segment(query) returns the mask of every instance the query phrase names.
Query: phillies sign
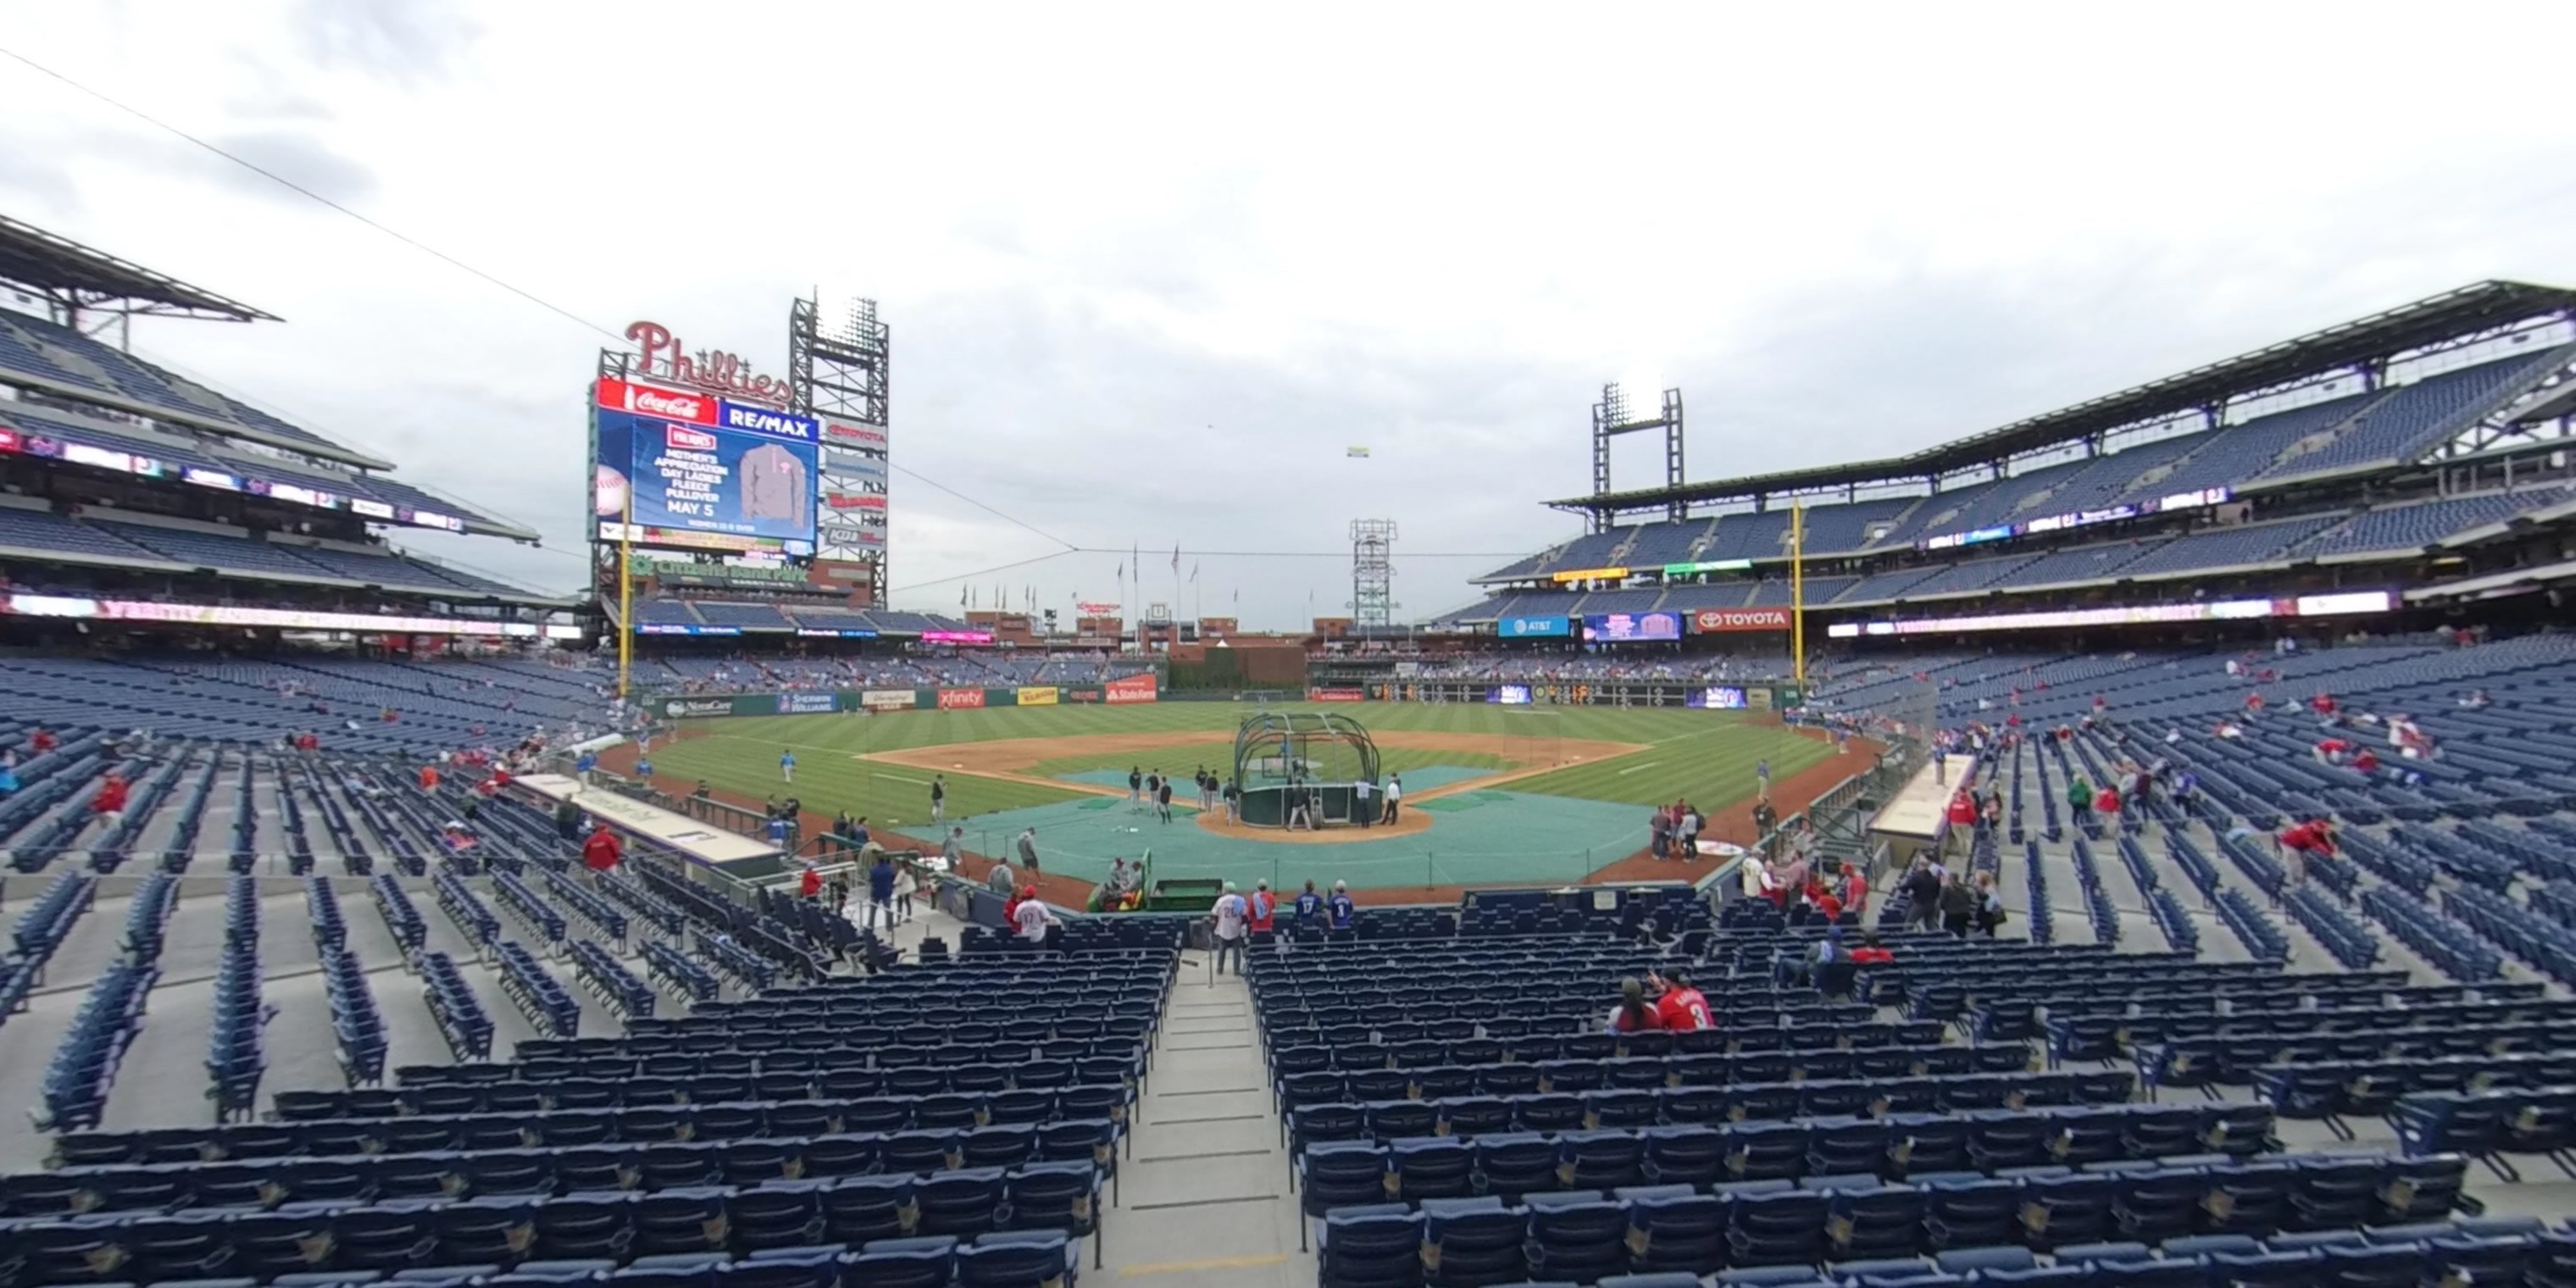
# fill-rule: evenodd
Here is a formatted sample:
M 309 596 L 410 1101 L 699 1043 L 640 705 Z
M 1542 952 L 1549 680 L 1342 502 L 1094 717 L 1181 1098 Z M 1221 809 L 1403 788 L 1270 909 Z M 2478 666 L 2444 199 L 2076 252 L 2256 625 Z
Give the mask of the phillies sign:
M 1077 601 L 1076 607 L 1079 612 L 1092 616 L 1110 616 L 1118 612 L 1120 605 L 1115 603 L 1106 603 Z
M 690 387 L 772 404 L 785 404 L 791 399 L 788 382 L 752 373 L 749 363 L 737 354 L 709 349 L 690 354 L 685 345 L 670 329 L 656 322 L 638 320 L 625 329 L 625 338 L 640 351 L 643 373 Z
M 1695 630 L 1700 633 L 1747 632 L 1758 631 L 1785 631 L 1791 629 L 1791 611 L 1787 608 L 1759 608 L 1755 609 L 1700 609 L 1695 616 Z

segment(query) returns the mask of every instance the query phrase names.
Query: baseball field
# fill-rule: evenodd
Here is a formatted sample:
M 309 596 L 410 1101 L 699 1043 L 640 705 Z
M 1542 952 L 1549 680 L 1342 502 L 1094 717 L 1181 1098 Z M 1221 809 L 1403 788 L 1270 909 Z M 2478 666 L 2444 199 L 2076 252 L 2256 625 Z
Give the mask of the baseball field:
M 657 784 L 679 794 L 701 782 L 739 804 L 796 796 L 814 832 L 838 810 L 867 817 L 874 832 L 935 848 L 944 832 L 930 822 L 930 783 L 945 780 L 947 824 L 964 828 L 969 852 L 1005 856 L 1022 829 L 1033 828 L 1046 873 L 1087 882 L 1104 875 L 1113 859 L 1152 856 L 1156 875 L 1270 879 L 1279 888 L 1344 879 L 1356 890 L 1407 891 L 1478 885 L 1688 876 L 1706 864 L 1640 866 L 1652 806 L 1685 798 L 1704 812 L 1712 838 L 1751 840 L 1750 810 L 1767 763 L 1774 802 L 1785 815 L 1858 768 L 1859 756 L 1839 765 L 1829 744 L 1747 713 L 1682 709 L 1403 704 L 1272 704 L 1272 711 L 1328 711 L 1363 722 L 1379 748 L 1383 772 L 1402 778 L 1405 796 L 1398 826 L 1293 833 L 1226 826 L 1219 810 L 1199 819 L 1190 782 L 1199 768 L 1227 773 L 1236 726 L 1255 709 L 1236 703 L 1175 702 L 1113 706 L 1063 706 L 723 718 L 686 721 L 678 736 L 649 752 Z M 1172 822 L 1127 803 L 1130 770 L 1177 778 Z M 796 757 L 794 782 L 785 781 L 779 760 Z

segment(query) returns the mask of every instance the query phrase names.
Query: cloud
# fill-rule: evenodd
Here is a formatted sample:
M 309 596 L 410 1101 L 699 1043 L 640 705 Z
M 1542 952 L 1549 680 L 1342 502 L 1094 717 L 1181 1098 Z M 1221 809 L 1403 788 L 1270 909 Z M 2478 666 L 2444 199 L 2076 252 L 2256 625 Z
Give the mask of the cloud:
M 288 24 L 300 35 L 302 49 L 315 64 L 330 71 L 349 71 L 413 86 L 452 79 L 482 33 L 479 26 L 446 0 L 303 0 Z
M 226 153 L 314 193 L 346 205 L 363 205 L 376 195 L 380 183 L 374 170 L 367 164 L 338 152 L 316 135 L 280 129 L 220 135 L 209 141 Z M 300 204 L 309 199 L 224 159 L 196 154 L 196 159 L 214 171 L 220 181 L 246 195 L 282 204 Z

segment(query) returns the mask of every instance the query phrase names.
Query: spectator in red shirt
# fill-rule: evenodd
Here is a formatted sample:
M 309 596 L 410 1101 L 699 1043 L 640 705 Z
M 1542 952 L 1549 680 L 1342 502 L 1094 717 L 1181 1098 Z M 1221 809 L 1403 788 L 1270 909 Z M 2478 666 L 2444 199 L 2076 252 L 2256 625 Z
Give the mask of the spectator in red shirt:
M 123 811 L 128 801 L 128 786 L 119 773 L 110 770 L 104 777 L 92 801 L 92 810 L 111 828 L 121 824 Z
M 31 733 L 29 740 L 29 747 L 33 752 L 41 754 L 53 751 L 59 746 L 59 739 L 48 729 L 40 726 Z
M 1643 985 L 1637 978 L 1629 977 L 1621 981 L 1621 997 L 1608 1018 L 1608 1027 L 1611 1032 L 1620 1033 L 1658 1030 L 1663 1026 L 1659 1011 L 1645 1001 Z
M 1842 902 L 1820 878 L 1811 877 L 1806 887 L 1805 896 L 1808 902 L 1822 912 L 1829 924 L 1838 919 L 1843 908 Z
M 1668 976 L 1658 973 L 1650 975 L 1650 981 L 1657 990 L 1656 1008 L 1662 1028 L 1676 1033 L 1714 1028 L 1713 1020 L 1704 996 L 1690 985 L 1685 972 L 1677 970 Z
M 2096 795 L 2093 805 L 2095 812 L 2107 820 L 2115 820 L 2122 807 L 2122 798 L 2116 787 L 2106 784 Z
M 2363 775 L 2373 774 L 2380 767 L 2380 762 L 2374 751 L 2367 747 L 2363 747 L 2352 760 L 2351 767 Z
M 1250 933 L 1260 935 L 1274 934 L 1277 902 L 1265 879 L 1257 882 L 1255 891 L 1247 901 L 1247 925 Z
M 800 895 L 808 900 L 817 898 L 821 893 L 823 881 L 819 866 L 809 860 L 804 866 L 799 882 Z
M 2289 862 L 2289 880 L 2294 884 L 2304 879 L 2307 860 L 2313 856 L 2331 856 L 2335 854 L 2332 823 L 2322 815 L 2311 817 L 2279 833 L 2278 842 Z
M 2338 710 L 2338 703 L 2328 692 L 2320 691 L 2310 701 L 2311 710 L 2320 717 L 2332 718 Z
M 1892 951 L 1881 945 L 1875 932 L 1864 932 L 1861 946 L 1850 951 L 1849 958 L 1852 962 L 1865 965 L 1892 963 L 1894 959 Z
M 1978 820 L 1978 809 L 1967 788 L 1963 785 L 1951 798 L 1946 813 L 1949 828 L 1945 841 L 1945 849 L 1963 852 L 1968 848 Z
M 2265 700 L 2259 691 L 2251 691 L 2247 695 L 2243 703 L 2244 710 L 2249 714 L 2258 714 L 2262 711 L 2265 704 Z
M 440 784 L 440 772 L 436 766 L 424 764 L 418 772 L 418 780 L 421 791 L 435 793 Z
M 615 834 L 604 824 L 594 824 L 593 830 L 582 846 L 584 866 L 595 872 L 606 872 L 617 866 L 622 858 L 620 844 Z

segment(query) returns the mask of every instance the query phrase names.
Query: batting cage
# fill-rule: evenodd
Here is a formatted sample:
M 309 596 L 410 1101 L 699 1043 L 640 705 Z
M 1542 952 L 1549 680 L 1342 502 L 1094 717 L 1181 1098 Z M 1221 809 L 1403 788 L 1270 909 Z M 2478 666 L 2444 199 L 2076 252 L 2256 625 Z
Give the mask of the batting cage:
M 1267 712 L 1244 719 L 1234 741 L 1234 779 L 1242 787 L 1242 820 L 1246 826 L 1288 827 L 1297 801 L 1304 800 L 1313 824 L 1355 822 L 1355 782 L 1371 782 L 1370 802 L 1373 809 L 1383 802 L 1379 755 L 1371 736 L 1360 722 L 1340 714 Z

